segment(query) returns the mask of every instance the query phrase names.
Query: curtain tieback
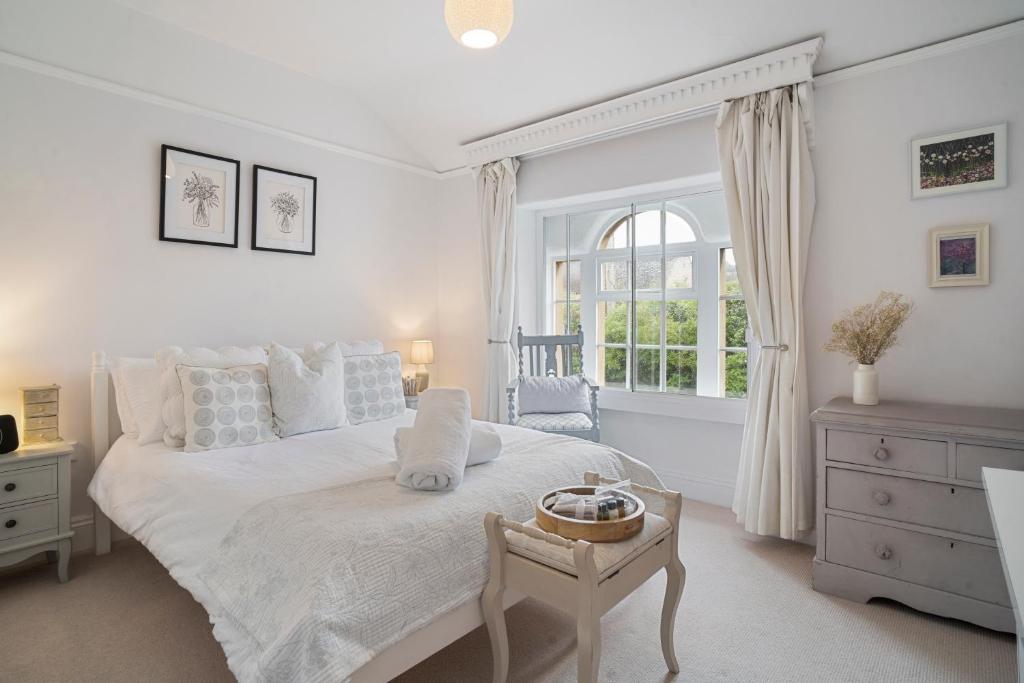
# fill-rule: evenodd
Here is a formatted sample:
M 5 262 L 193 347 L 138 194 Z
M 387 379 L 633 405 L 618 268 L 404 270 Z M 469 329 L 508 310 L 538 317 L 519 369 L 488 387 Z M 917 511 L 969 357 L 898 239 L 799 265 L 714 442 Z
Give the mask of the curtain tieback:
M 501 340 L 489 339 L 487 340 L 488 344 L 510 344 L 510 342 L 506 340 Z
M 789 350 L 789 346 L 786 344 L 778 344 L 776 345 L 761 345 L 760 348 L 762 349 L 777 350 L 785 352 Z

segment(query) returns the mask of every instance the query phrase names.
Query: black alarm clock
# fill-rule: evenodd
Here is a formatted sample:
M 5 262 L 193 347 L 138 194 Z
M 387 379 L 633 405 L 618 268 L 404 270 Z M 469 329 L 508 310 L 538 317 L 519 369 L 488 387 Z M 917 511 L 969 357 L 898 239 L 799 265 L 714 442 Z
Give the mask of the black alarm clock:
M 16 423 L 13 415 L 0 415 L 0 454 L 10 453 L 19 447 L 19 441 Z

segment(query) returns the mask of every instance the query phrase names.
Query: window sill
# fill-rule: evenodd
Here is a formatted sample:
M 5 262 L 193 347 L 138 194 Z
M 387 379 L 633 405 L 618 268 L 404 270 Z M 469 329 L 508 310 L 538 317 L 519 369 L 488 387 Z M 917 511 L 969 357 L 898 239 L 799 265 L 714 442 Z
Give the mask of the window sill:
M 598 395 L 599 408 L 608 410 L 649 414 L 687 419 L 740 424 L 744 423 L 747 401 L 743 399 L 637 392 L 602 387 Z

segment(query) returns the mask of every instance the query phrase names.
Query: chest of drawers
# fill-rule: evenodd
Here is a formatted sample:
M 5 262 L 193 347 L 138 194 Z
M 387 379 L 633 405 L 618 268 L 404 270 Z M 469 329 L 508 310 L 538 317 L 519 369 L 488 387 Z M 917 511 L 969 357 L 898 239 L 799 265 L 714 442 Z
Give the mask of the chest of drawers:
M 813 570 L 814 589 L 861 602 L 877 597 L 893 599 L 921 610 L 1013 633 L 1015 626 L 982 481 L 982 467 L 1024 470 L 1024 411 L 893 401 L 874 406 L 857 406 L 849 398 L 837 398 L 811 414 L 816 427 L 817 486 L 817 549 Z

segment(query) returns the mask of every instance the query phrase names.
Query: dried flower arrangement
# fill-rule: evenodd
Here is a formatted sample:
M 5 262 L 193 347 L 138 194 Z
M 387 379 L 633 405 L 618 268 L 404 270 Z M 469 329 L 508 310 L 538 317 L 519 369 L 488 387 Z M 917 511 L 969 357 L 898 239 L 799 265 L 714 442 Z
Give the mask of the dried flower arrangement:
M 881 290 L 874 302 L 857 306 L 833 324 L 831 340 L 824 346 L 824 350 L 840 352 L 853 358 L 861 365 L 873 365 L 885 352 L 897 343 L 897 332 L 909 316 L 913 309 L 913 304 L 901 294 Z

